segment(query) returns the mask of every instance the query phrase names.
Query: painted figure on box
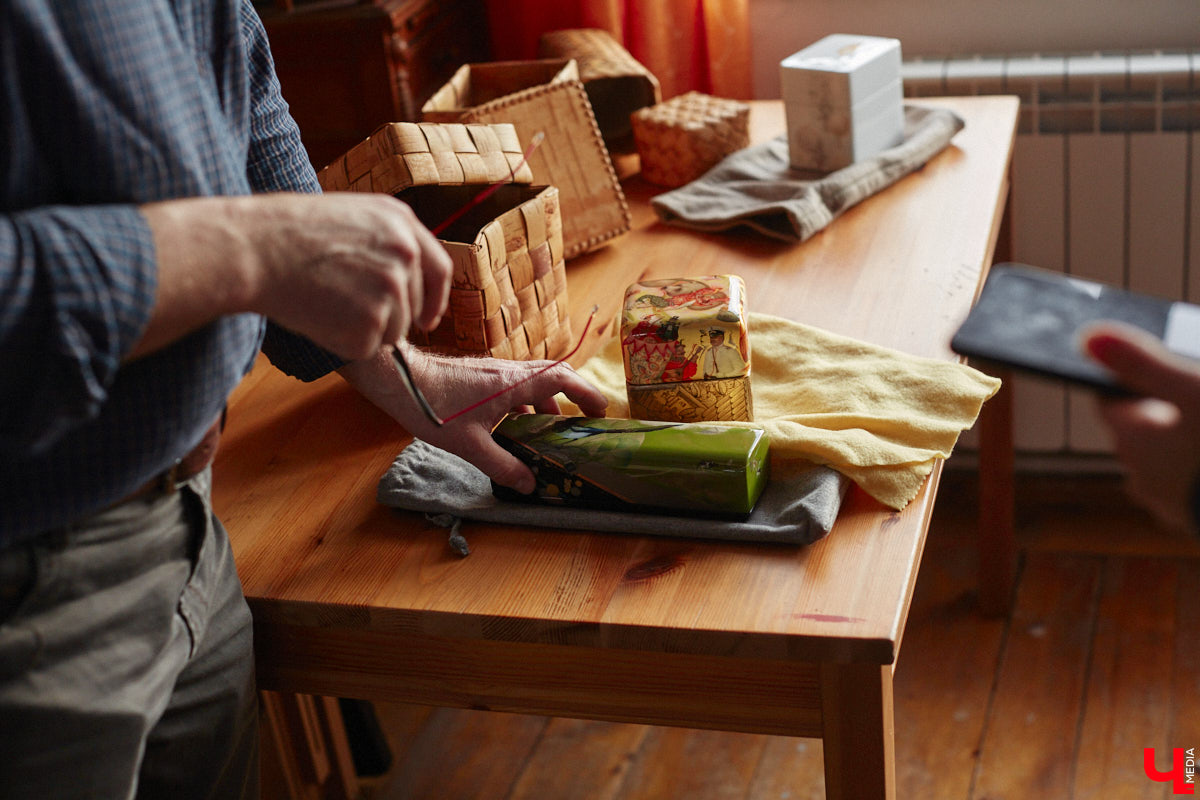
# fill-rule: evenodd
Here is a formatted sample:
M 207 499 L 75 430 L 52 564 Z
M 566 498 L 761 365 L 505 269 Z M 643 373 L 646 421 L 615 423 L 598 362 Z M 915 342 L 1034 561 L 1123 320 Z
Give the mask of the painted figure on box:
M 666 306 L 673 309 L 686 308 L 705 310 L 727 305 L 730 297 L 724 288 L 698 279 L 666 279 L 645 281 L 640 285 L 650 288 L 661 288 L 661 295 L 645 295 L 645 297 L 657 297 L 666 301 Z
M 740 281 L 729 276 L 646 280 L 629 286 L 625 301 L 622 344 L 625 355 L 627 378 L 634 385 L 697 380 L 702 378 L 739 376 L 747 373 L 747 359 L 743 343 L 723 329 L 719 332 L 722 348 L 714 351 L 707 339 L 712 322 L 727 323 L 732 327 L 742 325 L 741 309 L 744 302 Z M 703 360 L 706 355 L 711 363 L 706 370 Z
M 631 284 L 626 290 L 621 321 L 621 340 L 630 416 L 635 419 L 695 422 L 704 420 L 747 421 L 754 419 L 750 389 L 751 351 L 746 320 L 745 284 L 739 276 L 727 274 L 696 277 L 647 280 Z
M 725 330 L 715 328 L 708 331 L 710 346 L 704 353 L 703 366 L 705 378 L 714 378 L 735 377 L 745 374 L 747 367 L 746 360 L 739 349 L 725 341 Z
M 695 378 L 698 370 L 698 361 L 700 353 L 700 345 L 693 345 L 691 352 L 686 354 L 686 348 L 683 342 L 677 339 L 674 344 L 673 356 L 667 362 L 660 379 L 665 382 L 682 381 L 687 381 Z

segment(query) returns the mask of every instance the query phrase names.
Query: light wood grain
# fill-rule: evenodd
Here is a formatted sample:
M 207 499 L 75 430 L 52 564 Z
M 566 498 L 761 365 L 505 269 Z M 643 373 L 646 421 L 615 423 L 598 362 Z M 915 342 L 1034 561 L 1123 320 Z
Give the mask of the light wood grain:
M 1134 781 L 1127 771 L 1140 768 L 1142 747 L 1155 746 L 1161 769 L 1169 769 L 1170 747 L 1190 747 L 1200 736 L 1200 551 L 1195 543 L 1149 525 L 1130 526 L 1131 509 L 1112 479 L 1021 476 L 1019 538 L 1024 554 L 1018 572 L 1017 602 L 1001 619 L 980 614 L 974 600 L 976 559 L 973 545 L 978 479 L 965 469 L 949 469 L 943 479 L 895 676 L 897 797 L 918 800 L 981 800 L 1000 797 L 1039 800 L 1063 797 L 1168 800 L 1170 788 L 1145 777 Z M 687 730 L 553 719 L 528 760 L 497 744 L 496 759 L 513 758 L 516 786 L 505 778 L 455 800 L 631 800 L 648 796 L 646 786 L 697 788 L 695 797 L 810 800 L 825 798 L 821 741 L 739 733 L 689 735 Z M 1030 662 L 1028 637 L 1008 634 L 1010 621 L 1023 628 L 1045 616 L 1045 597 L 1063 594 L 1063 575 L 1076 574 L 1080 557 L 1097 562 L 1099 599 L 1070 624 L 1050 624 L 1041 629 L 1043 652 L 1067 651 L 1085 675 L 1085 702 L 1069 703 L 1060 698 L 1040 711 L 1067 716 L 1054 729 L 1077 731 L 1068 741 L 1053 743 L 1056 770 L 1075 777 L 1065 794 L 1047 794 L 1045 773 L 1034 767 L 1047 744 L 1034 721 L 1031 735 L 1011 736 L 1012 692 L 1024 683 L 1053 682 Z M 390 778 L 369 800 L 443 800 L 447 794 L 411 788 L 431 786 L 433 775 L 463 786 L 455 771 L 479 768 L 457 757 L 467 742 L 523 738 L 511 715 L 441 708 L 437 713 L 463 718 L 460 724 L 413 725 L 422 708 L 381 702 L 376 706 L 399 763 L 411 764 L 413 750 L 424 759 L 417 771 L 405 766 L 405 783 Z M 1174 644 L 1141 644 L 1170 628 Z M 735 765 L 758 759 L 752 781 Z M 1170 724 L 1161 715 L 1163 697 L 1169 698 Z M 695 757 L 692 742 L 703 742 L 707 751 Z M 1119 537 L 1128 540 L 1115 550 L 1110 543 Z
M 435 636 L 394 630 L 385 632 L 309 626 L 284 626 L 266 622 L 256 628 L 256 642 L 273 649 L 269 658 L 260 658 L 259 684 L 276 690 L 503 711 L 511 711 L 620 721 L 818 737 L 822 735 L 820 666 L 802 662 L 660 652 L 648 659 L 644 653 L 571 644 L 547 645 Z
M 832 536 L 808 549 L 754 547 L 467 525 L 465 532 L 475 552 L 459 560 L 446 549 L 443 532 L 417 516 L 382 511 L 374 502 L 374 484 L 407 439 L 403 432 L 332 376 L 308 386 L 267 370 L 250 390 L 235 397 L 217 471 L 216 504 L 231 531 L 246 593 L 260 615 L 316 613 L 315 624 L 354 623 L 366 607 L 375 625 L 413 624 L 413 618 L 441 614 L 440 627 L 479 619 L 502 620 L 521 637 L 549 636 L 561 622 L 601 627 L 608 646 L 647 646 L 630 640 L 644 626 L 676 632 L 700 652 L 704 631 L 712 631 L 724 649 L 730 633 L 807 658 L 859 656 L 886 663 L 893 658 L 933 492 L 929 486 L 900 514 L 889 514 L 862 492 L 851 491 Z M 992 242 L 997 198 L 1002 192 L 1015 101 L 971 97 L 953 103 L 969 120 L 959 139 L 925 169 L 856 207 L 804 246 L 790 247 L 747 234 L 705 236 L 644 222 L 624 239 L 572 264 L 569 277 L 572 306 L 581 330 L 585 304 L 599 302 L 602 320 L 614 315 L 625 285 L 635 277 L 730 271 L 746 277 L 752 307 L 918 354 L 948 358 L 947 341 L 973 299 Z M 756 131 L 781 129 L 776 107 L 755 105 Z M 601 324 L 590 335 L 583 358 L 610 332 Z M 658 564 L 673 565 L 651 579 L 631 578 Z M 713 583 L 738 588 L 734 598 L 710 593 Z M 651 647 L 671 646 L 656 632 Z M 633 183 L 631 198 L 651 191 Z
M 857 488 L 850 490 L 831 535 L 811 547 L 792 548 L 465 524 L 472 555 L 459 559 L 446 545 L 446 532 L 416 515 L 385 510 L 374 500 L 376 481 L 408 440 L 407 434 L 332 376 L 305 386 L 260 364 L 234 399 L 216 470 L 215 504 L 231 535 L 244 589 L 256 619 L 263 688 L 439 703 L 652 721 L 679 715 L 677 724 L 820 735 L 820 693 L 773 707 L 765 692 L 739 711 L 737 680 L 716 697 L 678 698 L 710 687 L 703 677 L 683 673 L 678 692 L 646 693 L 638 711 L 571 684 L 576 676 L 564 672 L 562 693 L 548 697 L 521 678 L 528 674 L 550 679 L 555 665 L 594 672 L 585 683 L 607 691 L 602 675 L 613 665 L 632 681 L 641 665 L 652 673 L 663 663 L 744 663 L 771 677 L 793 663 L 802 677 L 822 663 L 875 670 L 896 661 L 940 473 L 937 467 L 916 499 L 900 512 L 890 512 Z M 702 235 L 656 223 L 647 201 L 658 190 L 633 177 L 624 183 L 635 218 L 631 233 L 567 265 L 570 303 L 576 331 L 595 302 L 601 320 L 613 320 L 625 286 L 637 278 L 736 272 L 746 280 L 750 308 L 923 356 L 952 359 L 947 342 L 977 294 L 998 237 L 1017 111 L 1016 98 L 979 97 L 920 101 L 953 108 L 966 119 L 966 128 L 927 166 L 853 208 L 806 244 L 786 245 L 749 232 Z M 777 103 L 754 103 L 750 122 L 755 142 L 783 132 L 782 107 Z M 445 642 L 454 657 L 421 674 L 405 665 L 428 658 L 404 647 Z M 514 693 L 489 678 L 482 653 L 502 655 Z M 593 327 L 576 360 L 581 364 L 613 330 L 606 322 Z M 463 663 L 477 672 L 464 690 L 451 679 Z M 748 695 L 766 685 L 751 674 Z M 433 668 L 450 670 L 434 682 Z M 832 686 L 839 666 L 824 681 Z

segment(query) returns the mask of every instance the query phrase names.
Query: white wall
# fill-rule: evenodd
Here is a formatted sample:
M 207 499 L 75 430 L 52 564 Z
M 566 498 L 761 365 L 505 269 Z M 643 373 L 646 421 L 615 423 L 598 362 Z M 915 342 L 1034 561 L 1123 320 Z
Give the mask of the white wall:
M 1194 48 L 1200 55 L 1200 0 L 886 0 L 750 0 L 755 96 L 765 98 L 779 97 L 779 61 L 831 32 L 887 36 L 901 39 L 903 57 L 1042 51 L 1051 52 L 1167 48 Z

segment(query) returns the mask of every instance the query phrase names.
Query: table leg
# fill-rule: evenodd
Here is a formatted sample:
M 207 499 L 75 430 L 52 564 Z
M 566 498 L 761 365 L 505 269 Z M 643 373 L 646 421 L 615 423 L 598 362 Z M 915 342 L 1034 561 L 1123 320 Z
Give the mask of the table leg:
M 991 616 L 1004 616 L 1009 608 L 1011 591 L 1015 575 L 1016 551 L 1014 515 L 1015 499 L 1015 465 L 1013 431 L 1013 391 L 1011 387 L 1011 373 L 1005 370 L 993 373 L 1002 380 L 1002 387 L 999 393 L 984 404 L 979 421 L 979 459 L 978 576 L 979 605 L 982 613 Z M 993 254 L 994 264 L 1010 261 L 1013 255 L 1012 207 L 1010 172 L 1009 188 Z
M 1004 384 L 1000 392 L 985 404 L 980 419 L 979 509 L 978 530 L 978 585 L 980 610 L 988 616 L 1003 616 L 1008 612 L 1015 573 L 1016 551 L 1014 515 L 1015 495 L 1012 391 L 1008 372 L 999 375 Z
M 333 698 L 263 691 L 260 695 L 260 747 L 262 766 L 262 797 L 266 800 L 353 800 L 361 795 L 337 699 Z
M 831 800 L 894 800 L 896 796 L 892 669 L 890 665 L 850 664 L 828 664 L 821 667 L 821 686 L 826 799 Z

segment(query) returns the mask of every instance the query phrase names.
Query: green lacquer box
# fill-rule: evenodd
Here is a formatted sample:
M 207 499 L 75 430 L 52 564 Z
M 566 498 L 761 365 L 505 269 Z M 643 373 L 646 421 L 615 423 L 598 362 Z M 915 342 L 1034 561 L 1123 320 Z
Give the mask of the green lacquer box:
M 769 441 L 765 432 L 758 427 L 646 421 L 612 418 L 567 417 L 542 414 L 509 415 L 493 432 L 494 440 L 529 466 L 537 478 L 537 489 L 529 496 L 493 484 L 493 492 L 500 498 L 576 507 L 699 516 L 744 517 L 750 513 L 766 485 Z

